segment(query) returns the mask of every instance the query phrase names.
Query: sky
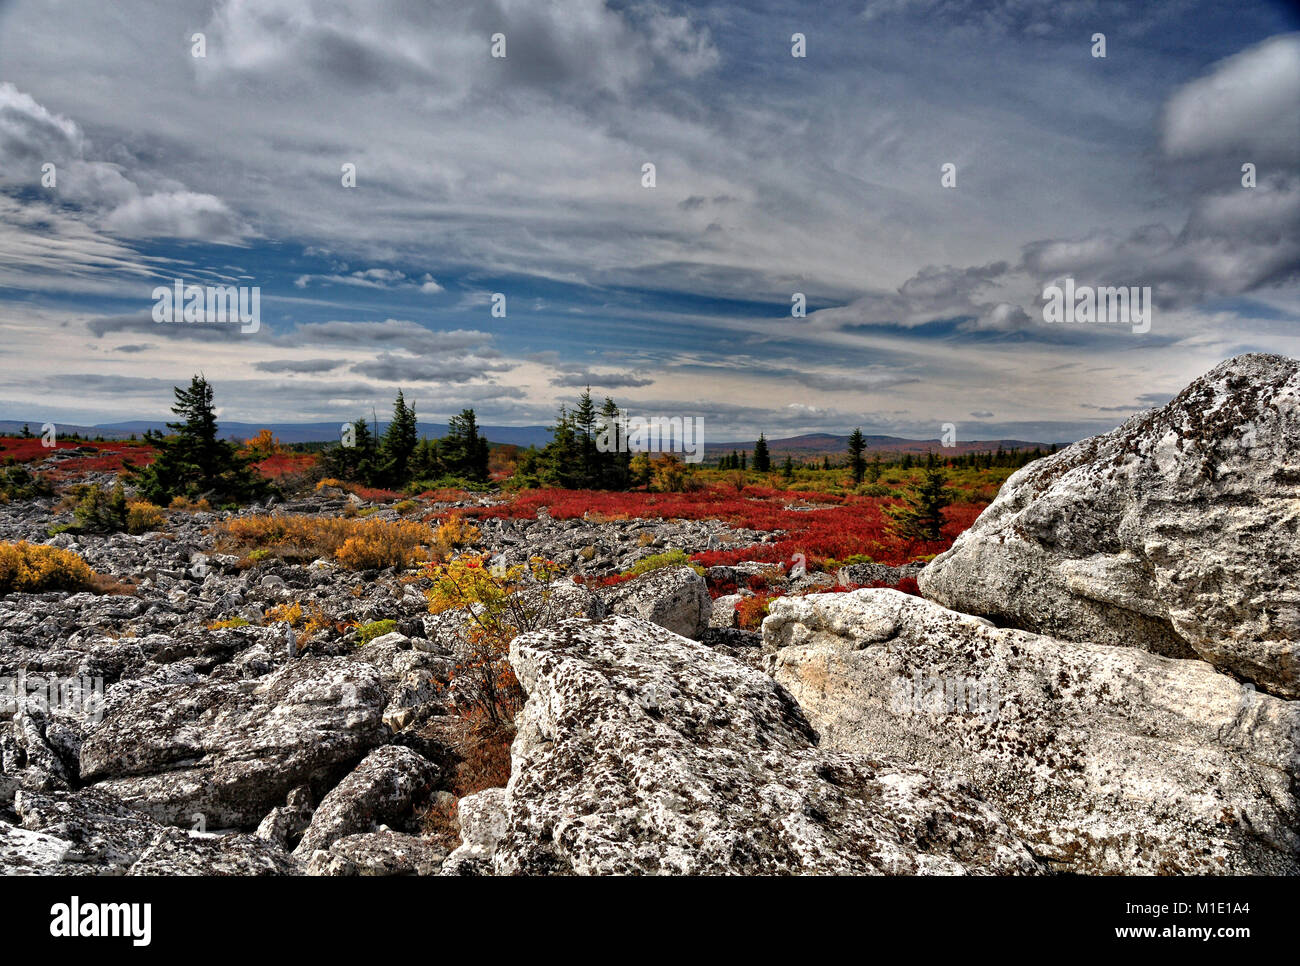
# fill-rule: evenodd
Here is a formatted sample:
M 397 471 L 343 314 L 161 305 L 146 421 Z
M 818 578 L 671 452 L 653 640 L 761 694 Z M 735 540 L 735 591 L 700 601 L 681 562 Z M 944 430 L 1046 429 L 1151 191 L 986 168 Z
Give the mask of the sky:
M 1300 11 L 1285 3 L 897 0 L 818 4 L 497 0 L 116 0 L 0 0 L 0 418 L 87 424 L 165 417 L 174 386 L 202 371 L 225 419 L 273 423 L 342 420 L 388 411 L 399 387 L 429 423 L 472 406 L 483 424 L 547 424 L 587 386 L 638 415 L 701 417 L 712 441 L 851 429 L 935 439 L 951 423 L 959 439 L 1072 440 L 1108 430 L 1133 413 L 1162 403 L 1220 360 L 1251 350 L 1300 356 Z M 1150 327 L 1044 322 L 1044 289 L 1069 278 L 1077 285 L 1151 288 Z M 258 330 L 209 319 L 155 322 L 156 288 L 183 285 L 257 287 Z

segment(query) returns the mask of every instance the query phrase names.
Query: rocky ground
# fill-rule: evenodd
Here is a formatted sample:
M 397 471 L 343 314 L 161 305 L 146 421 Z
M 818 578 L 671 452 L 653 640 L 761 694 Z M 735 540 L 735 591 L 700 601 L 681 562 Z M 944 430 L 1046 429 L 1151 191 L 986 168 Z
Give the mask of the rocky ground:
M 174 515 L 165 532 L 49 538 L 50 500 L 0 507 L 0 540 L 29 539 L 75 549 L 99 572 L 135 584 L 130 594 L 13 594 L 0 599 L 0 678 L 103 680 L 105 701 L 93 713 L 30 702 L 0 710 L 0 870 L 9 873 L 191 874 L 952 873 L 1295 873 L 1300 871 L 1300 721 L 1295 644 L 1300 628 L 1296 576 L 1300 531 L 1300 363 L 1272 356 L 1243 356 L 1202 377 L 1169 405 L 1025 467 L 955 546 L 919 573 L 924 599 L 882 589 L 777 599 L 760 635 L 734 628 L 734 600 L 711 601 L 705 576 L 679 566 L 606 587 L 565 581 L 553 591 L 566 604 L 552 625 L 515 638 L 509 660 L 528 697 L 512 747 L 509 785 L 455 799 L 447 678 L 457 659 L 456 621 L 430 614 L 418 573 L 348 571 L 333 563 L 248 562 L 215 552 L 209 530 L 222 514 Z M 771 540 L 709 521 L 556 521 L 541 513 L 538 520 L 484 520 L 480 545 L 513 564 L 536 554 L 591 576 L 621 572 L 651 554 Z M 293 600 L 327 615 L 332 626 L 300 650 L 265 611 Z M 330 492 L 271 508 L 288 514 L 342 514 L 359 500 Z M 706 580 L 739 585 L 770 563 L 712 569 Z M 857 583 L 894 582 L 909 572 L 869 565 L 845 576 Z M 360 647 L 353 624 L 393 619 L 393 631 Z M 787 581 L 787 590 L 816 591 L 833 578 L 816 574 Z M 449 829 L 430 829 L 429 814 L 454 815 Z M 238 616 L 247 626 L 209 629 Z

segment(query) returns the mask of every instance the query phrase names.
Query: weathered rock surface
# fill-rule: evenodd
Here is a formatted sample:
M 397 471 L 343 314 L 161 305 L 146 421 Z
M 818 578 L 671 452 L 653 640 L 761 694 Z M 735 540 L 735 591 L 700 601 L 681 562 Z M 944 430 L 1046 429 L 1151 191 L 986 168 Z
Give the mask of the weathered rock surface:
M 372 751 L 357 768 L 324 796 L 295 851 L 299 857 L 310 857 L 315 850 L 327 848 L 337 839 L 350 834 L 370 831 L 377 824 L 395 822 L 409 817 L 414 803 L 428 792 L 439 774 L 435 766 L 409 748 L 390 745 Z
M 0 822 L 0 874 L 205 875 L 213 874 L 232 875 L 293 874 L 299 870 L 287 852 L 244 834 L 223 835 L 207 834 L 160 825 L 141 812 L 129 808 L 96 788 L 76 792 L 18 793 L 15 804 L 22 824 L 20 828 Z
M 889 873 L 1034 872 L 1039 865 L 998 815 L 963 786 L 899 763 L 818 749 L 813 731 L 788 694 L 763 673 L 645 621 L 617 616 L 598 623 L 577 618 L 553 630 L 521 635 L 511 646 L 511 664 L 529 696 L 512 751 L 512 777 L 504 793 L 488 793 L 490 808 L 477 809 L 473 797 L 460 801 L 465 851 L 480 851 L 479 867 L 499 873 Z M 468 871 L 454 852 L 447 871 Z M 473 827 L 482 818 L 488 830 Z
M 709 625 L 712 604 L 704 577 L 689 567 L 671 567 L 653 571 L 601 592 L 609 613 L 641 618 L 682 636 L 698 641 Z
M 1136 416 L 1112 432 L 1076 444 L 1018 470 L 972 527 L 922 571 L 919 582 L 925 596 L 949 607 L 1060 638 L 1139 647 L 1175 657 L 1199 656 L 1223 670 L 1281 697 L 1300 698 L 1300 361 L 1254 353 L 1227 361 L 1192 383 L 1167 406 Z
M 253 681 L 222 682 L 204 681 L 141 688 L 117 703 L 111 697 L 105 718 L 87 737 L 81 749 L 80 778 L 100 783 L 100 787 L 167 824 L 192 825 L 196 814 L 211 828 L 232 827 L 252 829 L 293 788 L 303 784 L 327 788 L 382 739 L 385 730 L 380 720 L 386 701 L 378 670 L 368 663 L 333 657 L 307 657 L 287 664 L 269 676 Z
M 307 865 L 306 874 L 320 876 L 401 876 L 438 874 L 447 853 L 419 836 L 398 833 L 388 830 L 347 835 L 332 842 L 327 850 L 320 850 L 313 853 Z
M 1056 868 L 1083 873 L 1300 873 L 1300 703 L 1254 692 L 1202 661 L 1164 658 L 1136 648 L 1070 642 L 1004 628 L 892 590 L 860 590 L 852 593 L 777 599 L 762 627 L 773 677 L 792 693 L 820 736 L 824 749 L 903 758 L 932 775 L 952 774 L 968 781 L 1033 849 Z

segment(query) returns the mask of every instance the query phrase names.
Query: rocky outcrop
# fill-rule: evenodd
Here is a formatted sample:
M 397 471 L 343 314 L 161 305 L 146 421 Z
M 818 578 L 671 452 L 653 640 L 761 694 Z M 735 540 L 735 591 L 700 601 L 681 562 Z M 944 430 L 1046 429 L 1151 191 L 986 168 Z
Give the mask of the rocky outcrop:
M 309 858 L 315 850 L 328 848 L 335 840 L 351 834 L 371 831 L 376 824 L 395 822 L 410 816 L 414 803 L 426 794 L 440 774 L 434 765 L 409 748 L 389 745 L 379 748 L 369 754 L 357 768 L 324 796 L 294 854 Z
M 1300 873 L 1300 704 L 1253 691 L 1200 660 L 1174 660 L 1134 648 L 1070 642 L 1006 628 L 891 590 L 860 590 L 852 593 L 776 599 L 762 627 L 774 679 L 792 692 L 828 750 L 896 757 L 915 763 L 927 774 L 960 776 L 1000 812 L 1036 855 L 1067 872 L 1115 874 Z
M 81 749 L 80 776 L 166 824 L 193 825 L 198 815 L 207 828 L 252 828 L 297 785 L 327 789 L 385 735 L 381 717 L 386 701 L 378 670 L 370 664 L 336 657 L 309 657 L 288 663 L 262 680 L 227 682 L 209 680 L 144 687 L 117 701 L 110 692 L 105 718 L 87 737 Z
M 491 807 L 478 809 L 474 797 L 460 801 L 465 852 L 477 853 L 477 868 L 503 874 L 574 873 L 1005 873 L 1037 871 L 1039 865 L 997 814 L 960 783 L 885 759 L 818 749 L 814 733 L 790 695 L 762 672 L 643 620 L 615 616 L 600 622 L 578 619 L 515 639 L 510 661 L 529 698 L 518 720 L 511 779 L 504 792 L 484 793 Z M 447 872 L 467 872 L 464 853 L 449 857 Z
M 243 834 L 219 835 L 163 826 L 141 812 L 128 808 L 100 790 L 90 789 L 77 792 L 18 793 L 15 804 L 22 826 L 12 826 L 0 821 L 0 874 L 123 875 L 269 875 L 297 873 L 298 867 L 287 853 L 259 839 Z
M 1253 354 L 1229 360 L 1195 381 L 1166 406 L 1137 416 L 1111 432 L 1076 444 L 1018 470 L 972 527 L 922 571 L 919 581 L 924 596 L 952 608 L 1064 639 L 1138 647 L 1174 657 L 1198 656 L 1224 671 L 1283 698 L 1300 696 L 1300 362 L 1279 356 Z
M 712 604 L 704 577 L 689 567 L 670 567 L 653 571 L 604 590 L 602 596 L 609 613 L 641 618 L 675 633 L 698 641 L 709 626 Z

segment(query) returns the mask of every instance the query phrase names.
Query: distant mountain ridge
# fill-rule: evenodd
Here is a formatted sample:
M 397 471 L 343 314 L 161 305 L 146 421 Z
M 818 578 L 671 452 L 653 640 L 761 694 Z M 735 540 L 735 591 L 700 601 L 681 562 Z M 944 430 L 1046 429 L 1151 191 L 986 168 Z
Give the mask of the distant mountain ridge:
M 1006 450 L 1050 449 L 1053 444 L 1015 439 L 959 440 L 951 447 L 944 447 L 938 438 L 925 440 L 883 435 L 864 435 L 867 453 L 923 454 L 928 451 L 950 455 L 960 455 L 973 452 L 995 451 L 1000 447 Z M 786 438 L 767 438 L 769 452 L 775 457 L 788 453 L 793 456 L 817 456 L 847 453 L 849 434 L 812 433 Z M 756 441 L 705 443 L 706 458 L 717 457 L 734 451 L 752 451 Z
M 923 454 L 928 450 L 959 455 L 972 452 L 994 451 L 1000 446 L 1004 449 L 1049 449 L 1052 444 L 1014 439 L 959 441 L 952 447 L 942 448 L 939 439 L 922 440 L 886 435 L 867 435 L 867 453 Z M 257 423 L 219 421 L 219 431 L 223 437 L 251 438 L 264 428 L 286 443 L 334 441 L 339 438 L 341 422 L 284 423 Z M 766 440 L 773 456 L 817 457 L 847 452 L 848 435 L 819 432 Z M 58 435 L 103 436 L 107 438 L 126 438 L 133 434 L 140 436 L 148 429 L 165 430 L 165 421 L 135 420 L 93 425 L 56 424 Z M 492 443 L 525 446 L 543 446 L 551 440 L 551 426 L 503 426 L 481 425 L 480 430 Z M 734 451 L 752 452 L 755 440 L 705 444 L 705 459 L 713 459 Z M 39 436 L 42 423 L 36 421 L 0 420 L 0 435 L 18 434 L 25 423 Z M 446 423 L 419 422 L 420 434 L 434 438 L 446 436 Z M 380 432 L 388 425 L 381 421 Z

